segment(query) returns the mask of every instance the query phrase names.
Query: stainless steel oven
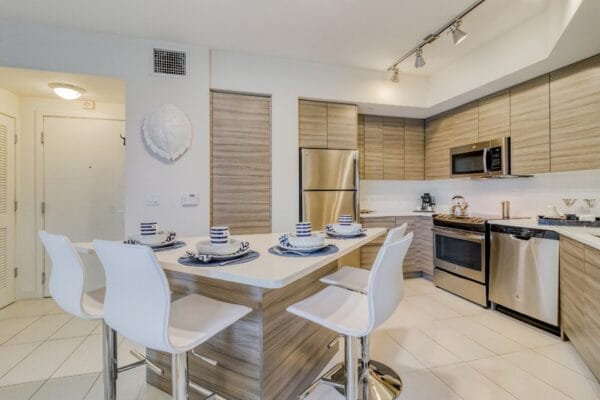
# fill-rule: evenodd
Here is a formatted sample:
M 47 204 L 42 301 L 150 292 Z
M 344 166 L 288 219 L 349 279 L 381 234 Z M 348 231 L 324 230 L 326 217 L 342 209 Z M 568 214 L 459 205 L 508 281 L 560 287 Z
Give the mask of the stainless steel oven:
M 434 266 L 451 273 L 457 275 L 485 284 L 486 280 L 486 242 L 485 233 L 442 227 L 433 227 L 434 238 L 433 242 L 434 248 Z
M 491 140 L 462 146 L 454 147 L 450 149 L 451 163 L 451 174 L 453 178 L 462 177 L 467 177 L 482 178 L 489 177 L 510 176 L 510 137 L 503 137 L 505 138 Z

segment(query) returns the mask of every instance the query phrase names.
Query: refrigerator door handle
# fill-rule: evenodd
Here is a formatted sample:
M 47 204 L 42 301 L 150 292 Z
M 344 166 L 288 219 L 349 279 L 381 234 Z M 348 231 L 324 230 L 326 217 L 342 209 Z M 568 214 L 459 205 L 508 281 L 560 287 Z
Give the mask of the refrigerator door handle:
M 354 174 L 355 190 L 356 190 L 354 198 L 355 198 L 355 222 L 360 223 L 360 198 L 359 200 L 360 192 L 360 185 L 359 162 L 359 154 L 357 149 L 354 153 Z

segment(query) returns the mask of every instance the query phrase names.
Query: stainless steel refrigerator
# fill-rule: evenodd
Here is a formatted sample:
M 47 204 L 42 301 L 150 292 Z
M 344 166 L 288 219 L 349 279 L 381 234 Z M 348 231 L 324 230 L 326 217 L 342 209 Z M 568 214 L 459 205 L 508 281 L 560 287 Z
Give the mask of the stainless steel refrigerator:
M 353 150 L 308 149 L 300 149 L 300 213 L 302 221 L 310 221 L 314 230 L 322 230 L 326 224 L 336 222 L 340 214 L 351 214 L 357 221 L 359 214 L 359 187 L 358 164 L 358 152 Z

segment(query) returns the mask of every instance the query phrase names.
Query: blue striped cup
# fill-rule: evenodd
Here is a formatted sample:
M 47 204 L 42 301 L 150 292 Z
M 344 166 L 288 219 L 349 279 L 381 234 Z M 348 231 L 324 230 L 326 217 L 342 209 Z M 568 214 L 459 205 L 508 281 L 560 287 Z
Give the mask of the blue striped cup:
M 348 226 L 352 225 L 353 221 L 353 217 L 351 215 L 347 215 L 347 214 L 345 215 L 340 215 L 339 218 L 339 224 L 343 226 Z
M 216 226 L 210 228 L 210 240 L 211 244 L 229 244 L 229 228 L 224 226 Z
M 147 236 L 148 235 L 155 235 L 157 232 L 157 223 L 155 222 L 141 222 L 140 225 L 140 231 L 141 235 Z
M 311 222 L 300 222 L 296 224 L 296 236 L 299 237 L 307 237 L 311 236 L 312 232 L 312 227 Z

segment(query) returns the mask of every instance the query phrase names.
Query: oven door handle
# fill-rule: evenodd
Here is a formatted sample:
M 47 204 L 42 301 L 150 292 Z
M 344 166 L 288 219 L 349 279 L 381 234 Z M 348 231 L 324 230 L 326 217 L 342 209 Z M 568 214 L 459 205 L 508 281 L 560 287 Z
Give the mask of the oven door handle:
M 462 231 L 459 231 L 434 227 L 432 229 L 433 233 L 454 238 L 466 240 L 474 242 L 482 242 L 486 240 L 484 235 L 475 234 Z
M 483 173 L 488 173 L 488 156 L 490 148 L 487 147 L 483 149 Z

